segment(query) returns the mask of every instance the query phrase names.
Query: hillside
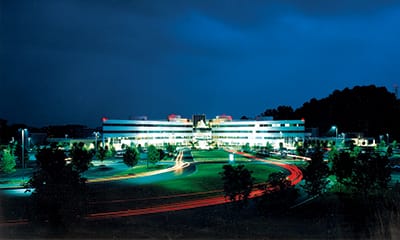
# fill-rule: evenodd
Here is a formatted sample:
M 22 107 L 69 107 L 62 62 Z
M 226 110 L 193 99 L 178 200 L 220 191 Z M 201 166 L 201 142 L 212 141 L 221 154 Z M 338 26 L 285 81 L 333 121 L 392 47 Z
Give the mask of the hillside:
M 400 135 L 400 129 L 398 125 L 400 122 L 400 102 L 393 93 L 389 92 L 385 87 L 378 87 L 371 85 L 369 86 L 357 86 L 351 89 L 336 90 L 327 97 L 318 100 L 313 98 L 294 111 L 289 106 L 280 106 L 276 109 L 268 109 L 262 114 L 265 116 L 272 116 L 276 119 L 282 119 L 283 116 L 287 119 L 296 119 L 305 118 L 306 128 L 319 128 L 320 135 L 326 135 L 333 125 L 337 126 L 340 132 L 362 132 L 367 136 L 376 138 L 380 135 L 385 135 L 388 133 L 391 139 L 399 139 Z

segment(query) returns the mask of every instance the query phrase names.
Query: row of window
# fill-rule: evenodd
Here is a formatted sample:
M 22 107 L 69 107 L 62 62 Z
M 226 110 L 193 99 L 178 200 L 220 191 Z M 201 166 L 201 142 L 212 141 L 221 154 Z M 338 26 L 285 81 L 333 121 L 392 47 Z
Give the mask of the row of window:
M 260 127 L 304 127 L 304 124 L 302 123 L 300 124 L 296 123 L 292 124 L 288 123 L 284 123 L 278 124 L 280 123 L 275 123 L 273 124 L 260 124 Z
M 226 136 L 215 136 L 212 138 L 217 139 L 248 139 L 248 137 L 246 136 L 228 136 L 230 137 Z
M 261 124 L 258 126 L 263 127 L 304 127 L 304 124 L 302 123 L 296 123 L 292 124 L 288 123 L 273 123 L 269 124 Z M 255 127 L 255 124 L 228 124 L 230 125 L 226 124 L 228 125 L 213 125 L 213 128 L 223 128 L 244 127 Z
M 192 134 L 193 132 L 194 131 L 180 130 L 139 130 L 121 131 L 107 130 L 103 132 L 106 134 L 128 133 L 143 133 L 141 134 L 148 133 L 188 133 Z M 257 130 L 256 133 L 283 133 L 281 134 L 290 133 L 304 133 L 304 131 L 298 130 L 287 130 L 283 131 L 271 130 Z M 220 130 L 214 130 L 211 132 L 216 133 L 253 133 L 253 131 L 251 130 L 226 130 L 228 131 Z
M 249 139 L 249 137 L 245 136 L 214 136 L 213 139 L 229 139 L 227 140 L 232 139 Z M 289 139 L 291 140 L 295 138 L 289 138 L 273 137 L 258 137 L 255 139 L 260 140 L 264 139 L 269 140 L 277 140 L 277 139 L 279 140 L 284 139 L 285 141 L 289 141 Z
M 188 133 L 192 134 L 192 130 L 131 130 L 127 131 L 117 130 L 119 131 L 111 130 L 106 130 L 102 132 L 105 134 L 112 134 L 135 133 L 141 134 L 150 133 Z
M 167 137 L 127 137 L 122 139 L 118 138 L 112 138 L 111 142 L 115 144 L 119 144 L 123 141 L 121 140 L 146 140 L 163 139 L 167 139 L 171 140 L 171 138 Z M 174 140 L 181 139 L 185 139 L 190 140 L 193 138 L 189 136 L 187 137 L 177 137 L 172 139 Z
M 283 131 L 271 130 L 259 130 L 255 132 L 258 133 L 280 133 L 284 134 L 289 133 L 304 133 L 304 131 L 298 130 L 287 130 Z M 253 131 L 249 130 L 236 130 L 228 131 L 230 130 L 225 131 L 221 130 L 214 130 L 213 133 L 253 133 Z
M 148 124 L 128 123 L 104 123 L 103 126 L 120 127 L 178 127 L 193 128 L 193 124 Z M 271 123 L 269 124 L 259 124 L 260 127 L 300 127 L 305 125 L 302 123 L 300 124 L 296 123 L 292 124 L 288 123 Z M 230 127 L 228 128 L 237 127 L 254 127 L 257 125 L 253 124 L 232 124 L 220 125 L 217 124 L 212 126 L 217 128 L 226 127 Z
M 118 127 L 179 127 L 192 128 L 194 127 L 190 124 L 156 124 L 158 125 L 152 124 L 140 124 L 134 123 L 130 124 L 124 123 L 119 124 L 113 123 L 104 123 L 103 126 L 104 128 L 104 126 L 109 127 L 107 126 Z

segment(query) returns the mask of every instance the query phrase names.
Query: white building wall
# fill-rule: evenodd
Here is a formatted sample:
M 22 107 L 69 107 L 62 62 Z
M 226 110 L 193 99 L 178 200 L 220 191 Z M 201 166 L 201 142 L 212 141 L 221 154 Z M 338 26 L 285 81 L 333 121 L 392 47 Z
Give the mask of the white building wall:
M 212 130 L 212 139 L 220 146 L 244 146 L 247 142 L 251 146 L 265 146 L 267 142 L 271 143 L 275 148 L 279 148 L 279 144 L 283 143 L 285 147 L 289 147 L 293 146 L 296 139 L 300 140 L 304 138 L 305 131 L 304 122 L 300 120 L 292 120 L 274 121 L 271 120 L 267 121 L 237 121 L 221 122 L 210 126 Z M 137 120 L 106 120 L 103 124 L 103 137 L 107 143 L 113 143 L 117 150 L 124 144 L 129 145 L 133 144 L 137 146 L 139 144 L 144 147 L 150 145 L 162 146 L 168 143 L 184 146 L 189 146 L 194 136 L 192 122 L 177 122 Z
M 144 147 L 149 145 L 162 146 L 165 144 L 170 143 L 176 145 L 188 145 L 192 137 L 192 124 L 189 122 L 185 123 L 179 122 L 136 120 L 106 120 L 103 124 L 103 137 L 108 144 L 113 144 L 117 151 L 119 150 L 123 144 L 128 145 L 132 144 L 136 146 L 140 145 Z

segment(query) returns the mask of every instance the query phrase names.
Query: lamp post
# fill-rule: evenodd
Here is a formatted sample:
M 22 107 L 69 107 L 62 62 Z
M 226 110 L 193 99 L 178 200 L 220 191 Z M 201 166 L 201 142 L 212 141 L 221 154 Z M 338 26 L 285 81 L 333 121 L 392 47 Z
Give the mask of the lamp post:
M 95 153 L 97 153 L 97 140 L 99 136 L 100 133 L 96 131 L 97 132 L 93 132 L 93 134 L 95 137 Z
M 336 135 L 335 136 L 335 146 L 338 147 L 337 145 L 338 131 L 337 125 L 336 127 L 335 125 L 330 128 L 334 130 L 335 130 Z
M 21 162 L 23 170 L 25 167 L 25 158 L 24 160 L 25 154 L 24 152 L 25 148 L 25 131 L 27 131 L 27 130 L 25 127 L 24 129 L 20 129 L 21 133 Z

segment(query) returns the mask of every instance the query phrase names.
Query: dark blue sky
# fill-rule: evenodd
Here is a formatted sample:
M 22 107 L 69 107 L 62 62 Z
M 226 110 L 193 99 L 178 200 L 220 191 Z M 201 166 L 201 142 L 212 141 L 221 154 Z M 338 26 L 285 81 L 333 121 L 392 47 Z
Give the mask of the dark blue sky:
M 223 113 L 239 118 L 243 115 L 254 117 L 268 108 L 274 108 L 280 105 L 289 105 L 295 108 L 314 97 L 318 99 L 328 96 L 333 90 L 360 85 L 371 85 L 384 86 L 393 92 L 393 84 L 400 84 L 400 1 L 378 1 L 374 0 L 296 1 L 287 0 L 267 1 L 201 0 L 197 1 L 183 0 L 179 1 L 149 0 L 43 1 L 39 0 L 15 1 L 0 0 L 0 118 L 8 119 L 10 123 L 25 123 L 37 126 L 52 124 L 78 123 L 93 126 L 101 125 L 100 117 L 119 118 L 146 115 L 151 119 L 163 119 L 170 113 L 181 114 L 184 118 L 196 113 L 204 113 L 210 118 Z

